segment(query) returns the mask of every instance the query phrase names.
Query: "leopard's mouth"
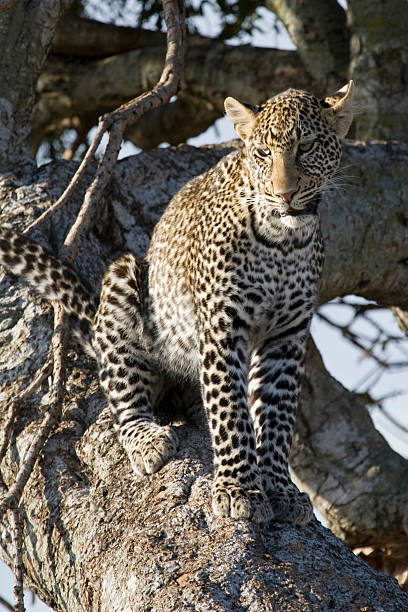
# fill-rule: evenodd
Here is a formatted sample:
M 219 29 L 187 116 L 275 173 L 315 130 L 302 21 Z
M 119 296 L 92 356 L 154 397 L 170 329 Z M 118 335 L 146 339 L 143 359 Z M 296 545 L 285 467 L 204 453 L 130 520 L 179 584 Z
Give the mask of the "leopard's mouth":
M 294 208 L 290 206 L 284 211 L 279 213 L 280 217 L 292 216 L 296 216 L 315 215 L 317 212 L 318 203 L 318 199 L 314 199 L 309 202 L 302 208 Z

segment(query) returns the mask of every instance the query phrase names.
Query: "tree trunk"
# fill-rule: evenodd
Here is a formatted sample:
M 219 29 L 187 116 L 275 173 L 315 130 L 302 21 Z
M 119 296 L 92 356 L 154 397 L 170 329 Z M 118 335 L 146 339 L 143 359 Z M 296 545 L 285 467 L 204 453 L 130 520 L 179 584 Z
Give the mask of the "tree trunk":
M 379 138 L 387 140 L 400 140 L 408 143 L 408 4 L 403 0 L 390 0 L 386 2 L 379 0 L 348 0 L 348 22 L 351 33 L 351 60 L 349 74 L 358 83 L 357 102 L 362 107 L 357 119 L 357 137 L 367 139 Z
M 44 449 L 23 496 L 26 553 L 24 559 L 27 582 L 47 603 L 59 610 L 188 610 L 193 606 L 201 610 L 377 610 L 402 611 L 408 608 L 408 598 L 392 579 L 372 571 L 327 530 L 315 523 L 301 529 L 277 524 L 265 530 L 246 522 L 216 519 L 210 514 L 211 452 L 206 427 L 177 422 L 181 443 L 177 457 L 155 475 L 137 479 L 114 435 L 111 420 L 97 383 L 95 365 L 74 349 L 70 354 L 63 420 Z M 364 545 L 377 530 L 380 536 L 406 538 L 407 496 L 401 493 L 401 475 L 407 464 L 382 441 L 380 445 L 366 412 L 351 410 L 354 400 L 339 389 L 314 357 L 309 359 L 308 381 L 292 466 L 297 476 L 332 521 L 330 526 L 354 545 Z M 408 282 L 406 228 L 403 221 L 407 208 L 403 172 L 408 160 L 408 147 L 352 144 L 345 147 L 346 160 L 353 160 L 359 184 L 324 201 L 322 212 L 328 262 L 322 289 L 323 298 L 361 289 L 367 297 L 392 298 L 394 305 L 407 309 L 406 287 Z M 146 250 L 150 234 L 170 196 L 189 178 L 206 170 L 228 150 L 224 147 L 193 148 L 188 146 L 145 153 L 120 162 L 104 197 L 93 232 L 80 249 L 76 265 L 91 286 L 97 287 L 106 265 L 120 251 L 130 250 L 141 257 Z M 46 358 L 51 328 L 50 307 L 31 295 L 16 279 L 6 275 L 0 283 L 0 386 L 3 399 L 15 395 L 19 387 L 27 385 Z M 57 198 L 73 172 L 73 163 L 57 163 L 40 168 L 25 186 L 15 184 L 9 174 L 0 185 L 1 219 L 21 228 Z M 17 423 L 14 440 L 1 468 L 6 484 L 10 484 L 37 430 L 48 400 L 45 388 L 27 402 Z M 35 237 L 50 246 L 60 245 L 84 194 L 78 192 L 72 204 L 58 212 Z M 371 228 L 366 241 L 375 240 L 375 228 L 383 213 L 370 188 L 376 174 L 379 201 L 389 189 L 386 217 L 394 242 L 376 241 L 376 258 L 382 265 L 372 266 L 370 244 L 362 244 L 361 227 Z M 2 558 L 10 563 L 11 546 L 8 526 L 3 522 L 0 527 Z M 360 440 L 360 447 L 352 453 L 348 447 L 337 448 L 336 436 L 339 431 Z M 325 407 L 321 395 L 327 392 L 331 410 L 324 418 L 311 407 Z M 375 513 L 361 512 L 362 501 L 375 507 Z M 343 494 L 364 486 L 364 497 Z M 380 496 L 378 486 L 386 480 L 387 496 Z M 167 404 L 164 411 L 171 419 L 172 405 Z
M 266 0 L 266 6 L 272 10 L 283 23 L 288 31 L 306 70 L 314 79 L 318 80 L 326 93 L 332 88 L 335 92 L 340 80 L 346 80 L 350 57 L 350 37 L 346 21 L 346 13 L 336 0 L 315 0 L 311 2 L 304 2 L 304 0 Z
M 32 116 L 34 105 L 36 83 L 40 70 L 48 52 L 58 20 L 69 5 L 71 0 L 21 0 L 12 7 L 0 13 L 0 77 L 2 85 L 2 91 L 0 99 L 0 172 L 17 171 L 22 174 L 25 168 L 34 165 L 30 140 Z

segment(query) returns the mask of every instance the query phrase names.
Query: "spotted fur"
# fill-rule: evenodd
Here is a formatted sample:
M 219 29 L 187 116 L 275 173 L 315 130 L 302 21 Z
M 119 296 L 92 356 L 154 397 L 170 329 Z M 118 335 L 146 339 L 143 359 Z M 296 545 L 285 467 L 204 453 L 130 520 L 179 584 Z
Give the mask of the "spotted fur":
M 61 300 L 66 308 L 92 327 L 92 344 L 99 366 L 100 380 L 133 468 L 139 475 L 156 472 L 177 450 L 178 442 L 174 429 L 155 424 L 152 411 L 168 384 L 182 382 L 199 385 L 214 452 L 213 510 L 216 515 L 263 520 L 271 519 L 303 524 L 312 518 L 311 500 L 291 482 L 288 460 L 295 420 L 298 393 L 311 317 L 315 306 L 323 259 L 318 210 L 321 192 L 338 167 L 341 153 L 340 138 L 345 136 L 351 122 L 352 82 L 341 91 L 323 101 L 306 92 L 289 90 L 254 108 L 227 97 L 225 108 L 244 144 L 241 151 L 232 153 L 207 172 L 185 185 L 170 203 L 154 231 L 147 257 L 143 262 L 128 253 L 113 263 L 104 276 L 98 309 L 95 314 L 83 284 L 73 272 L 36 245 L 1 228 L 0 235 L 0 260 L 8 269 L 23 276 L 48 298 Z

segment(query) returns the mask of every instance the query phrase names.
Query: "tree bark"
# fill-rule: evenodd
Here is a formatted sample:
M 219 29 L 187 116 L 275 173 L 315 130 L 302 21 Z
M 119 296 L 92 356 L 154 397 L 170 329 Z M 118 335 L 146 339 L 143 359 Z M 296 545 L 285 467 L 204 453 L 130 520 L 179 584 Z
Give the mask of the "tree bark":
M 323 95 L 341 85 L 350 76 L 358 84 L 356 105 L 360 110 L 355 121 L 357 137 L 366 139 L 379 138 L 408 141 L 407 104 L 408 8 L 405 0 L 392 0 L 392 4 L 379 1 L 354 0 L 349 2 L 347 12 L 334 0 L 309 3 L 298 0 L 267 0 L 266 5 L 285 23 L 298 52 L 281 52 L 271 49 L 255 49 L 249 46 L 235 47 L 204 37 L 190 37 L 185 73 L 177 102 L 165 110 L 146 118 L 135 130 L 129 131 L 128 138 L 138 146 L 152 148 L 163 142 L 177 144 L 205 129 L 223 114 L 223 99 L 229 94 L 256 104 L 289 87 L 307 89 Z M 164 37 L 161 33 L 115 26 L 84 19 L 70 18 L 61 22 L 53 42 L 52 55 L 42 74 L 37 91 L 39 97 L 33 125 L 36 147 L 44 137 L 56 134 L 68 127 L 90 127 L 98 117 L 139 94 L 156 80 L 164 50 Z M 5 76 L 15 73 L 5 67 Z M 25 99 L 32 101 L 32 92 Z M 188 122 L 179 118 L 189 117 Z
M 357 118 L 357 137 L 367 139 L 380 138 L 388 140 L 395 139 L 408 143 L 408 4 L 403 0 L 392 0 L 386 3 L 381 0 L 349 0 L 348 5 L 348 23 L 351 34 L 351 61 L 349 74 L 358 83 L 357 100 L 361 107 L 361 112 Z
M 97 384 L 95 366 L 74 349 L 70 355 L 63 421 L 45 447 L 39 463 L 25 490 L 23 502 L 26 523 L 24 560 L 28 585 L 53 607 L 62 610 L 142 610 L 149 609 L 183 610 L 195 605 L 201 610 L 342 609 L 406 610 L 408 599 L 392 580 L 371 571 L 326 530 L 315 524 L 298 529 L 278 524 L 265 530 L 244 522 L 213 519 L 209 503 L 211 456 L 206 427 L 178 423 L 181 445 L 178 456 L 155 475 L 140 479 L 135 477 L 113 433 L 111 420 Z M 407 487 L 401 487 L 407 464 L 377 435 L 367 414 L 324 370 L 317 357 L 311 355 L 292 466 L 297 477 L 331 521 L 330 526 L 353 546 L 371 544 L 379 555 L 386 544 L 388 558 L 394 540 L 407 541 Z M 405 257 L 406 235 L 399 227 L 407 202 L 402 169 L 408 161 L 408 147 L 352 144 L 345 147 L 346 160 L 353 160 L 359 184 L 348 189 L 348 198 L 339 193 L 324 202 L 322 211 L 328 266 L 323 280 L 322 297 L 355 290 L 362 267 L 369 282 L 362 286 L 368 297 L 376 294 L 386 300 L 389 290 L 395 303 L 406 308 L 407 265 L 396 261 L 398 251 Z M 187 146 L 141 154 L 120 162 L 101 204 L 95 228 L 80 249 L 76 265 L 90 285 L 97 287 L 106 265 L 118 252 L 129 250 L 141 257 L 146 250 L 151 232 L 170 196 L 188 179 L 206 170 L 228 150 L 224 147 L 191 148 Z M 46 358 L 52 326 L 48 306 L 30 294 L 16 279 L 6 275 L 0 285 L 0 386 L 2 399 L 14 394 L 32 378 Z M 57 163 L 40 168 L 27 185 L 17 185 L 9 174 L 0 185 L 1 219 L 22 228 L 61 193 L 75 166 L 71 163 Z M 10 484 L 37 429 L 48 399 L 43 388 L 27 402 L 18 422 L 11 447 L 1 468 L 6 482 Z M 362 243 L 359 219 L 371 232 L 366 241 L 385 233 L 380 210 L 369 187 L 376 172 L 378 188 L 394 189 L 387 202 L 387 222 L 394 227 L 392 249 L 386 241 L 376 242 L 376 256 L 383 272 L 370 267 L 371 249 Z M 35 237 L 50 245 L 60 245 L 84 196 L 79 191 L 71 204 L 57 213 Z M 11 551 L 7 524 L 1 523 L 1 556 L 8 562 Z M 164 412 L 171 418 L 171 404 L 164 405 Z M 339 432 L 344 434 L 342 444 L 337 444 Z
M 314 79 L 318 80 L 325 91 L 329 92 L 332 87 L 335 92 L 341 81 L 346 81 L 350 57 L 350 38 L 346 20 L 346 13 L 336 0 L 314 0 L 314 2 L 305 2 L 301 0 L 266 0 L 266 6 L 273 11 L 286 27 L 297 50 L 306 70 Z
M 314 505 L 326 518 L 330 529 L 352 548 L 371 548 L 371 552 L 375 552 L 371 559 L 378 570 L 394 575 L 408 591 L 408 478 L 407 461 L 392 450 L 383 437 L 374 427 L 366 407 L 356 395 L 348 391 L 328 373 L 316 348 L 311 340 L 306 361 L 306 373 L 302 391 L 301 409 L 297 419 L 297 429 L 291 461 L 291 465 L 300 488 L 308 492 Z
M 35 87 L 40 70 L 48 52 L 58 20 L 69 5 L 72 0 L 63 0 L 56 2 L 52 0 L 22 0 L 0 13 L 0 47 L 2 51 L 0 58 L 0 74 L 2 85 L 2 91 L 0 99 L 0 172 L 14 171 L 17 167 L 21 173 L 34 163 L 30 146 L 31 125 L 35 94 Z
M 406 286 L 408 278 L 408 247 L 407 238 L 408 216 L 408 187 L 406 179 L 406 165 L 408 161 L 408 146 L 394 143 L 377 143 L 351 142 L 344 146 L 343 166 L 339 173 L 339 189 L 326 196 L 322 209 L 322 225 L 326 248 L 326 258 L 320 300 L 324 302 L 339 296 L 355 294 L 388 306 L 397 306 L 403 309 L 408 308 L 408 296 L 400 289 Z M 354 242 L 351 249 L 350 235 Z
M 166 35 L 160 32 L 138 28 L 118 26 L 68 14 L 59 22 L 52 41 L 51 50 L 52 55 L 100 58 L 115 55 L 139 48 L 161 46 L 166 44 Z
M 310 2 L 299 0 L 266 0 L 266 6 L 275 12 L 287 28 L 305 67 L 311 76 L 327 86 L 334 84 L 347 75 L 356 81 L 356 106 L 360 111 L 355 118 L 356 136 L 362 139 L 382 138 L 388 140 L 397 139 L 407 143 L 408 133 L 408 98 L 407 94 L 408 56 L 408 6 L 404 0 L 393 0 L 387 3 L 380 0 L 349 0 L 345 12 L 335 0 L 321 0 Z

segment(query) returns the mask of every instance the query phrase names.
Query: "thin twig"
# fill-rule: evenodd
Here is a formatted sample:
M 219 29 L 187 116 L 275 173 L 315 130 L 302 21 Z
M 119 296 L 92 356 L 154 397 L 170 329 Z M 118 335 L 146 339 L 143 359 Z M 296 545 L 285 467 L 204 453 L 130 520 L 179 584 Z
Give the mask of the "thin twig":
M 403 369 L 408 367 L 408 360 L 404 361 L 387 361 L 375 354 L 374 350 L 381 340 L 381 336 L 377 336 L 374 339 L 362 334 L 357 334 L 350 329 L 351 323 L 344 325 L 338 323 L 325 315 L 319 310 L 316 315 L 323 321 L 341 332 L 344 337 L 360 350 L 363 352 L 364 356 L 368 357 L 374 360 L 380 367 L 384 368 Z M 384 330 L 380 330 L 385 339 L 395 342 L 400 338 L 395 339 L 393 336 L 388 337 Z M 368 347 L 362 344 L 361 340 L 364 340 L 369 343 Z
M 64 205 L 65 205 L 76 188 L 78 184 L 88 168 L 93 163 L 94 155 L 99 145 L 106 130 L 103 123 L 98 126 L 97 132 L 85 156 L 70 182 L 66 189 L 54 204 L 43 213 L 24 230 L 22 234 L 28 234 L 35 228 L 41 224 Z
M 94 217 L 92 213 L 101 196 L 103 191 L 111 177 L 115 167 L 123 136 L 124 126 L 118 123 L 112 127 L 109 133 L 107 145 L 103 156 L 99 163 L 96 175 L 86 193 L 83 203 L 75 221 L 70 230 L 64 242 L 60 255 L 63 259 L 73 261 L 75 258 L 82 238 L 88 229 Z
M 376 403 L 378 407 L 380 410 L 389 421 L 399 429 L 406 434 L 408 434 L 408 428 L 402 424 L 399 420 L 394 418 L 392 414 L 380 403 L 382 402 L 377 401 Z
M 0 605 L 4 606 L 4 608 L 12 612 L 14 612 L 14 608 L 4 597 L 0 595 Z
M 22 530 L 23 529 L 21 512 L 18 506 L 10 511 L 11 517 L 12 536 L 14 547 L 14 608 L 15 612 L 25 612 L 24 599 L 23 571 L 22 550 L 23 539 Z
M 21 465 L 13 485 L 8 489 L 7 493 L 0 498 L 0 515 L 5 511 L 16 505 L 20 499 L 25 486 L 31 474 L 36 461 L 55 424 L 59 420 L 62 408 L 63 395 L 64 391 L 64 378 L 65 348 L 67 344 L 67 326 L 63 310 L 60 304 L 55 305 L 54 331 L 52 342 L 53 366 L 53 382 L 50 394 L 50 400 L 48 412 L 36 436 L 29 449 L 27 455 Z

